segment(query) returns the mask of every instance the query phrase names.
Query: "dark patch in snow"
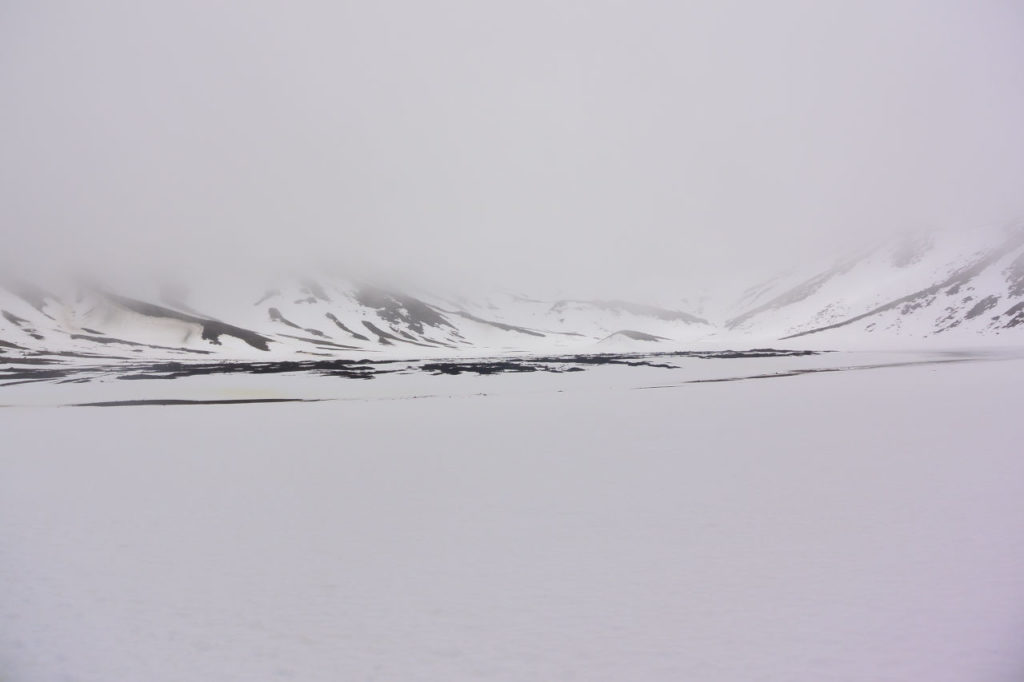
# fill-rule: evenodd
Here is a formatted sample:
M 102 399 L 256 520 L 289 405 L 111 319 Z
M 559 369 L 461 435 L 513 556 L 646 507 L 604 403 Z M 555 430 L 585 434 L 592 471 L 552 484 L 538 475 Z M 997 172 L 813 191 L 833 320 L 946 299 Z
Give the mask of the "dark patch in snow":
M 362 323 L 368 330 L 377 335 L 378 342 L 383 345 L 393 345 L 391 340 L 398 341 L 397 337 L 387 333 L 377 327 L 368 321 L 362 321 Z
M 997 296 L 990 295 L 977 302 L 965 315 L 966 319 L 972 319 L 982 314 L 997 305 L 999 297 Z
M 145 316 L 169 318 L 200 325 L 202 330 L 202 339 L 209 341 L 214 344 L 220 345 L 220 336 L 228 336 L 236 338 L 257 349 L 267 351 L 269 339 L 255 332 L 216 320 L 183 313 L 152 304 L 121 296 L 108 293 L 104 295 L 110 300 L 120 306 L 131 311 Z
M 23 383 L 39 381 L 51 379 L 62 379 L 71 375 L 76 371 L 75 368 L 67 367 L 41 369 L 32 367 L 24 368 L 11 367 L 0 370 L 0 381 L 4 382 L 0 386 L 8 386 L 17 383 Z
M 502 323 L 484 319 L 464 311 L 455 311 L 454 314 L 478 323 L 494 327 L 506 331 L 510 331 L 536 337 L 545 337 L 546 334 L 538 331 L 523 327 Z
M 821 332 L 845 326 L 895 308 L 910 305 L 904 312 L 910 312 L 932 301 L 926 300 L 942 291 L 957 291 L 989 267 L 1009 251 L 1020 246 L 1024 239 L 1024 231 L 1018 231 L 1003 247 L 991 251 L 977 259 L 972 263 L 957 270 L 944 280 L 929 287 L 899 298 L 877 307 L 867 312 L 837 323 L 782 337 L 782 340 L 790 339 Z M 946 329 L 956 325 L 950 324 Z
M 571 364 L 584 366 L 611 365 L 617 365 L 635 367 L 652 367 L 668 369 L 676 369 L 675 365 L 654 362 L 649 358 L 654 356 L 644 356 L 637 354 L 592 354 L 590 355 L 577 355 L 542 357 L 534 358 L 536 362 L 547 365 L 566 365 Z
M 111 344 L 130 346 L 138 349 L 147 348 L 172 351 L 176 352 L 196 354 L 208 355 L 212 352 L 207 350 L 164 346 L 131 341 L 113 337 L 78 334 L 70 334 L 70 338 L 76 340 L 85 340 L 106 345 Z
M 874 364 L 824 368 L 795 369 L 766 374 L 761 374 L 732 377 L 701 379 L 689 380 L 673 384 L 639 387 L 635 390 L 646 390 L 670 388 L 694 384 L 719 383 L 764 379 L 793 377 L 811 374 L 907 367 L 925 365 L 948 364 L 979 361 L 978 357 L 958 357 L 941 359 Z
M 290 321 L 282 315 L 278 308 L 272 306 L 268 311 L 269 318 L 273 321 L 281 323 L 296 329 L 303 329 L 302 327 Z
M 289 398 L 254 398 L 250 399 L 222 399 L 212 400 L 164 399 L 150 399 L 107 401 L 71 404 L 67 407 L 115 407 L 138 406 L 174 406 L 197 405 L 227 405 L 273 403 L 306 402 L 319 402 L 319 399 Z
M 632 340 L 650 342 L 667 341 L 667 338 L 647 333 L 634 330 L 620 330 L 602 339 L 602 342 L 613 340 L 619 337 L 623 337 Z
M 369 341 L 369 338 L 364 335 L 354 332 L 339 320 L 336 316 L 331 313 L 327 313 L 324 315 L 338 327 L 352 336 L 360 340 Z
M 13 324 L 20 327 L 28 323 L 28 321 L 13 314 L 5 310 L 0 311 L 0 314 L 7 320 Z
M 816 351 L 795 351 L 768 349 L 754 349 L 747 351 L 710 351 L 581 355 L 558 355 L 554 356 L 425 362 L 413 360 L 359 360 L 333 359 L 259 362 L 219 362 L 177 361 L 146 362 L 119 357 L 96 358 L 97 364 L 84 365 L 80 363 L 54 366 L 55 356 L 34 356 L 0 364 L 0 385 L 42 381 L 67 381 L 84 382 L 107 377 L 132 381 L 158 379 L 174 379 L 205 375 L 238 374 L 309 374 L 354 379 L 371 379 L 377 375 L 398 372 L 423 372 L 453 375 L 468 373 L 483 375 L 510 373 L 543 372 L 558 373 L 583 371 L 591 367 L 606 365 L 675 369 L 679 367 L 663 361 L 677 356 L 704 359 L 726 359 L 752 357 L 779 357 L 815 355 Z M 80 359 L 92 356 L 64 352 L 62 355 Z
M 290 327 L 301 330 L 318 337 L 329 338 L 327 335 L 319 330 L 312 328 L 305 328 L 298 325 L 284 317 L 276 307 L 270 307 L 268 311 L 269 316 L 272 321 L 278 322 Z
M 424 332 L 424 325 L 437 328 L 442 327 L 455 328 L 437 309 L 422 301 L 407 295 L 390 293 L 380 289 L 365 286 L 355 291 L 355 299 L 361 305 L 375 309 L 380 317 L 392 325 L 402 325 L 422 336 Z
M 1005 316 L 1009 316 L 1011 318 L 1005 323 L 1004 328 L 1010 328 L 1015 327 L 1024 323 L 1024 302 L 1016 304 L 1002 314 Z
M 643 354 L 636 353 L 626 354 L 590 354 L 545 356 L 482 361 L 452 361 L 428 363 L 420 366 L 422 370 L 437 374 L 453 374 L 469 373 L 482 374 L 515 373 L 540 371 L 556 373 L 571 371 L 580 371 L 588 367 L 606 365 L 668 369 L 678 369 L 677 365 L 655 361 L 660 358 L 677 357 L 687 357 L 703 359 L 727 359 L 765 357 L 784 357 L 816 355 L 817 351 L 795 351 L 768 349 L 757 349 L 749 351 L 685 351 Z
M 321 338 L 313 338 L 281 333 L 280 336 L 283 337 L 298 340 L 318 346 L 318 347 L 329 346 L 335 349 L 352 350 L 357 350 L 359 347 L 341 344 Z M 304 330 L 308 332 L 312 330 Z
M 431 347 L 435 344 L 423 343 L 412 340 L 406 340 L 385 331 L 368 321 L 362 321 L 363 325 L 372 332 L 377 335 L 379 343 L 383 345 L 392 345 L 393 342 L 406 343 L 422 347 Z M 436 344 L 439 345 L 448 345 L 446 344 Z
M 375 375 L 391 371 L 380 368 L 391 361 L 381 361 L 371 364 L 365 361 L 330 359 L 326 360 L 256 362 L 185 363 L 181 362 L 139 363 L 127 368 L 118 378 L 124 380 L 173 379 L 204 375 L 233 374 L 292 374 L 307 373 L 347 378 L 368 379 Z
M 0 363 L 0 367 L 1 369 L 3 364 L 44 365 L 49 365 L 60 364 L 59 360 L 55 358 L 39 357 L 30 357 L 5 357 Z
M 448 362 L 428 363 L 420 366 L 421 370 L 437 375 L 441 374 L 452 375 L 457 375 L 465 373 L 472 373 L 480 375 L 489 375 L 503 373 L 514 373 L 535 372 L 543 369 L 535 365 L 516 361 L 493 361 L 491 362 Z

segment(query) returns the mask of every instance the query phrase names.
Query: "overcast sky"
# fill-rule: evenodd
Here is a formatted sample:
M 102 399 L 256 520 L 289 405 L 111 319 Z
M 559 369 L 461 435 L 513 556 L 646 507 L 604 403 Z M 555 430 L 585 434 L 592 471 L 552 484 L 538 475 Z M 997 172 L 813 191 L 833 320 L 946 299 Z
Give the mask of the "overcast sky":
M 1024 4 L 1018 0 L 831 2 L 824 0 L 757 2 L 532 1 L 200 2 L 61 2 L 1 0 L 0 10 L 0 245 L 8 260 L 101 263 L 164 261 L 203 262 L 228 255 L 251 263 L 325 261 L 413 272 L 428 265 L 454 273 L 623 287 L 662 286 L 709 272 L 740 279 L 757 264 L 903 228 L 965 227 L 1024 216 Z

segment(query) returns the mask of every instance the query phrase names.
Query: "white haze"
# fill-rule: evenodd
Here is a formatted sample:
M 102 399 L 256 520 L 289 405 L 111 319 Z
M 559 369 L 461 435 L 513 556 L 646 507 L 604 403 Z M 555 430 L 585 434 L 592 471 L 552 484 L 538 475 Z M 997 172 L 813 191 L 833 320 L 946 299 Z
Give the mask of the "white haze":
M 0 266 L 45 270 L 80 266 L 110 270 L 290 266 L 319 263 L 410 276 L 440 272 L 472 282 L 482 278 L 633 292 L 748 279 L 780 264 L 905 229 L 970 227 L 1012 220 L 1021 214 L 1024 162 L 1024 10 L 1018 1 L 789 2 L 236 2 L 6 2 L 0 5 Z

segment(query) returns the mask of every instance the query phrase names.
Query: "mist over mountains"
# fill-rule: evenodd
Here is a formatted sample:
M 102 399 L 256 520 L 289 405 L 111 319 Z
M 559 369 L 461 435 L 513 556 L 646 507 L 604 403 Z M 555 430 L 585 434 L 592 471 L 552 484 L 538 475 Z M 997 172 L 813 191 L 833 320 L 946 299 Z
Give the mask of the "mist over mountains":
M 0 11 L 0 149 L 0 271 L 74 268 L 170 271 L 246 267 L 258 274 L 277 266 L 337 265 L 348 276 L 363 268 L 389 283 L 402 276 L 416 286 L 449 270 L 455 283 L 497 280 L 511 287 L 585 288 L 588 296 L 645 300 L 706 287 L 722 300 L 721 288 L 766 279 L 793 257 L 818 265 L 837 247 L 890 236 L 902 226 L 953 229 L 1012 220 L 1020 214 L 1024 169 L 1024 91 L 1020 86 L 1022 12 L 1017 3 L 920 0 L 877 4 L 706 2 L 439 2 L 309 3 L 300 10 L 264 0 L 233 4 L 184 0 L 174 3 L 11 3 Z
M 1024 631 L 1024 472 L 1018 411 L 1024 364 L 1024 0 L 488 0 L 88 0 L 2 0 L 0 12 L 0 682 L 302 680 L 452 681 L 893 680 L 940 682 L 1020 680 Z
M 829 263 L 809 264 L 745 288 L 740 292 L 666 292 L 655 302 L 616 298 L 541 298 L 529 292 L 444 291 L 394 287 L 322 272 L 282 277 L 273 282 L 226 280 L 202 286 L 144 281 L 134 288 L 114 288 L 98 282 L 49 289 L 26 280 L 7 282 L 0 291 L 0 354 L 9 358 L 51 353 L 90 356 L 255 357 L 480 355 L 545 351 L 602 352 L 676 350 L 693 346 L 752 347 L 763 343 L 821 347 L 851 347 L 908 342 L 970 344 L 1019 341 L 1024 322 L 1024 228 L 968 232 L 916 233 Z
M 148 350 L 130 343 L 215 353 L 444 352 L 560 346 L 598 347 L 790 339 L 1000 337 L 1015 328 L 1014 260 L 977 261 L 991 250 L 1017 251 L 1007 238 L 966 229 L 1016 220 L 1024 178 L 1024 90 L 1020 87 L 1024 17 L 1015 3 L 907 1 L 896 5 L 781 3 L 468 2 L 312 3 L 299 10 L 260 0 L 236 6 L 186 0 L 170 5 L 17 3 L 0 11 L 0 117 L 0 271 L 5 315 L 0 337 L 8 349 Z M 947 236 L 908 250 L 897 230 L 927 227 Z M 80 268 L 91 283 L 65 283 Z

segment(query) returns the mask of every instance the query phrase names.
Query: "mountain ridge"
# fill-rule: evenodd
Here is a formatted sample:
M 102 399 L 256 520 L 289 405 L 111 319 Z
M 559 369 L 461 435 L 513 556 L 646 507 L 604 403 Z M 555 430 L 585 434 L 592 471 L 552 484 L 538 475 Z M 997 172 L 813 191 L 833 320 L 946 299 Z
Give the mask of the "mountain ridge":
M 1018 330 L 1024 328 L 1024 229 L 1018 228 L 980 239 L 954 235 L 952 239 L 920 235 L 891 242 L 815 270 L 794 271 L 744 290 L 720 323 L 678 308 L 611 298 L 542 298 L 509 293 L 453 298 L 421 292 L 414 293 L 334 276 L 288 278 L 249 296 L 207 290 L 196 292 L 158 287 L 152 295 L 128 294 L 93 284 L 77 285 L 57 294 L 29 281 L 0 284 L 0 360 L 40 353 L 63 353 L 102 357 L 145 354 L 200 355 L 239 358 L 266 356 L 434 355 L 495 354 L 562 350 L 602 352 L 609 344 L 640 347 L 759 343 L 765 340 L 800 340 L 833 345 L 876 339 L 958 338 L 968 343 L 1004 335 L 1008 341 L 1024 341 Z

